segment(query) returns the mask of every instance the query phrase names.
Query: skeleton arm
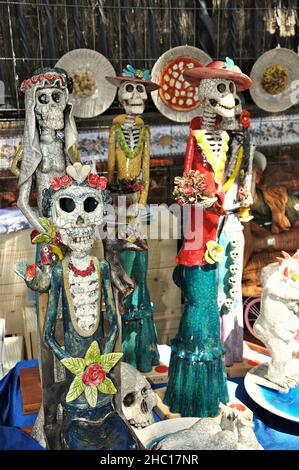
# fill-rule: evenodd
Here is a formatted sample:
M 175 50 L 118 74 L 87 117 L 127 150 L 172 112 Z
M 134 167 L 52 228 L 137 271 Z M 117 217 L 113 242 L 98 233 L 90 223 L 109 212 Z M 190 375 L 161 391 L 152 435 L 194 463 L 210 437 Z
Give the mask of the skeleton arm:
M 109 264 L 104 260 L 101 261 L 102 283 L 102 287 L 104 296 L 106 311 L 107 316 L 109 321 L 110 329 L 104 348 L 104 354 L 113 352 L 114 348 L 118 335 L 117 314 L 113 292 L 111 284 L 110 269 Z
M 17 205 L 34 229 L 41 233 L 45 233 L 45 230 L 38 220 L 38 216 L 35 211 L 32 207 L 30 207 L 29 201 L 32 184 L 32 176 L 30 176 L 25 182 L 21 184 L 20 189 Z
M 147 201 L 149 189 L 150 181 L 150 132 L 148 128 L 146 128 L 145 142 L 144 147 L 144 154 L 143 158 L 142 167 L 144 183 L 144 189 L 140 196 L 139 200 L 139 204 L 143 206 L 145 206 Z
M 109 134 L 108 145 L 108 180 L 109 182 L 113 181 L 114 177 L 115 166 L 116 160 L 116 150 L 115 146 L 116 142 L 115 125 L 110 128 Z
M 59 295 L 61 289 L 63 276 L 62 275 L 62 269 L 61 265 L 59 265 L 54 267 L 52 272 L 51 287 L 48 304 L 46 316 L 44 335 L 45 342 L 59 360 L 71 357 L 58 344 L 55 339 L 55 329 L 58 312 Z

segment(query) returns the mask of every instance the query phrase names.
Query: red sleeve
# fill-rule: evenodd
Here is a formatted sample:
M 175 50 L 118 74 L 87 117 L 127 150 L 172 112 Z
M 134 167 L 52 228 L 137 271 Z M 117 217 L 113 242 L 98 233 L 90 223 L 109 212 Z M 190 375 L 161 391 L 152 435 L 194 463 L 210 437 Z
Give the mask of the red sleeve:
M 195 143 L 193 135 L 190 132 L 188 139 L 188 140 L 185 157 L 184 168 L 184 172 L 189 172 L 192 168 L 192 166 L 194 154 Z

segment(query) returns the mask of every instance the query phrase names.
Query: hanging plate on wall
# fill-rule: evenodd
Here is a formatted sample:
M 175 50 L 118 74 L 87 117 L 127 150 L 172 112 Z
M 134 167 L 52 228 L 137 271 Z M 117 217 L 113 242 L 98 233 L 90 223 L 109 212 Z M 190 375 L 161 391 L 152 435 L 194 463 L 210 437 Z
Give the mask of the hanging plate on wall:
M 284 48 L 276 48 L 265 53 L 256 61 L 252 69 L 250 76 L 253 82 L 250 93 L 255 103 L 262 109 L 269 112 L 280 112 L 288 109 L 299 101 L 299 84 L 298 80 L 299 74 L 299 56 L 292 50 Z
M 186 69 L 208 64 L 212 59 L 203 51 L 195 47 L 186 45 L 173 48 L 167 51 L 158 59 L 153 68 L 151 74 L 152 81 L 159 84 L 162 88 L 152 92 L 152 98 L 158 110 L 169 119 L 178 122 L 189 122 L 192 118 L 201 114 L 200 105 L 197 95 L 197 87 L 185 80 L 183 73 Z
M 56 66 L 65 69 L 73 80 L 73 91 L 70 96 L 70 100 L 73 104 L 74 108 L 74 116 L 82 118 L 91 118 L 101 114 L 110 107 L 115 98 L 117 89 L 104 79 L 106 75 L 112 76 L 116 75 L 113 67 L 107 58 L 98 52 L 90 49 L 76 49 L 67 53 L 57 62 Z

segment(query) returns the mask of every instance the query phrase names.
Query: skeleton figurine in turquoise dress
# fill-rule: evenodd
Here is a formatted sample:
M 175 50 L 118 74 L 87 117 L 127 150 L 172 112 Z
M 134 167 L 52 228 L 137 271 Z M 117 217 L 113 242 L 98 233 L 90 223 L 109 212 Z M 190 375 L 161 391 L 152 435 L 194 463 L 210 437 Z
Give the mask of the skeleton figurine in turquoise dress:
M 184 243 L 177 257 L 178 265 L 174 272 L 174 282 L 182 289 L 185 299 L 185 305 L 178 332 L 172 343 L 172 351 L 169 369 L 169 380 L 164 400 L 172 412 L 177 412 L 184 416 L 192 416 L 205 417 L 218 415 L 220 402 L 225 404 L 228 400 L 225 368 L 223 359 L 224 351 L 220 337 L 220 325 L 217 301 L 217 264 L 223 256 L 223 248 L 216 242 L 219 217 L 224 212 L 222 208 L 224 197 L 223 188 L 225 164 L 229 137 L 227 133 L 220 129 L 221 117 L 234 117 L 235 100 L 234 96 L 236 88 L 240 90 L 247 88 L 251 81 L 229 58 L 226 62 L 213 62 L 204 67 L 195 68 L 185 71 L 184 75 L 188 82 L 198 84 L 198 94 L 204 108 L 202 118 L 194 118 L 190 124 L 190 132 L 185 158 L 184 175 L 175 191 L 182 194 L 177 199 L 180 204 L 190 203 L 191 207 L 191 219 Z M 195 186 L 190 184 L 190 179 L 204 183 L 198 192 L 199 200 L 193 196 Z
M 137 449 L 137 445 L 128 425 L 123 417 L 114 407 L 112 399 L 116 391 L 116 386 L 108 375 L 123 354 L 113 352 L 118 334 L 117 312 L 112 289 L 110 267 L 107 261 L 90 256 L 90 251 L 95 241 L 96 227 L 103 222 L 103 209 L 109 193 L 105 191 L 107 179 L 90 173 L 91 167 L 76 163 L 66 169 L 67 175 L 49 182 L 49 189 L 45 190 L 43 202 L 45 212 L 50 203 L 54 226 L 59 230 L 62 242 L 68 249 L 66 257 L 52 268 L 51 288 L 46 316 L 44 336 L 47 345 L 66 369 L 66 377 L 65 390 L 61 398 L 63 413 L 61 436 L 62 447 L 66 449 L 107 450 L 118 450 Z M 60 294 L 62 298 L 62 317 L 64 328 L 64 348 L 58 344 L 55 334 Z
M 150 80 L 149 70 L 135 70 L 128 64 L 121 77 L 106 77 L 108 81 L 119 88 L 118 95 L 119 100 L 126 113 L 116 117 L 110 130 L 109 141 L 108 168 L 108 181 L 113 192 L 114 202 L 118 216 L 118 237 L 133 242 L 143 239 L 141 223 L 142 215 L 146 217 L 146 206 L 150 180 L 150 131 L 139 116 L 143 113 L 148 92 L 160 87 Z M 142 240 L 143 249 L 136 251 L 123 251 L 120 255 L 121 262 L 127 274 L 135 283 L 135 289 L 133 294 L 124 301 L 125 311 L 122 317 L 122 350 L 124 354 L 123 360 L 143 372 L 151 371 L 152 367 L 159 364 L 159 355 L 157 347 L 157 335 L 153 317 L 153 307 L 147 285 L 148 255 L 147 241 Z M 124 207 L 127 211 L 123 225 L 119 222 L 121 211 L 119 201 L 122 201 Z

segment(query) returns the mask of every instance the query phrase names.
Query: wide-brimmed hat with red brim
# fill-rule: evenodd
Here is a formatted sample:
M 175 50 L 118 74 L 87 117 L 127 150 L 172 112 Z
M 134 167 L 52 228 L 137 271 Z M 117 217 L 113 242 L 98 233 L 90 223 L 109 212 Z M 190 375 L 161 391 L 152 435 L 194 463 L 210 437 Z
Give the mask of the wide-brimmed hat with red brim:
M 150 74 L 149 70 L 145 69 L 146 70 L 140 69 L 134 69 L 131 65 L 127 65 L 127 66 L 122 72 L 122 76 L 106 76 L 105 78 L 108 82 L 117 87 L 120 87 L 123 82 L 139 83 L 145 86 L 147 92 L 151 92 L 155 90 L 160 88 L 160 85 L 151 81 L 150 78 Z
M 239 67 L 235 66 L 233 60 L 228 58 L 227 57 L 226 62 L 218 61 L 214 61 L 203 67 L 197 67 L 185 70 L 184 74 L 184 78 L 188 81 L 197 84 L 199 84 L 202 79 L 213 78 L 221 78 L 233 81 L 235 83 L 237 91 L 240 92 L 245 90 L 251 87 L 252 81 L 250 77 L 240 71 Z

